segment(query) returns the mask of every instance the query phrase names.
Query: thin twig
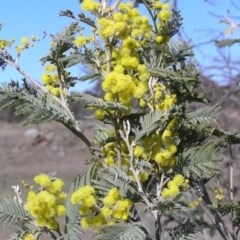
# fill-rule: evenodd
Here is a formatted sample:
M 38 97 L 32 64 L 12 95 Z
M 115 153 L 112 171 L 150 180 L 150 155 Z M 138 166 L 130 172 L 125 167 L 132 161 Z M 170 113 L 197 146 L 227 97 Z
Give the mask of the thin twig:
M 134 140 L 130 145 L 129 138 L 129 136 L 131 128 L 129 121 L 125 121 L 127 122 L 123 122 L 124 134 L 123 131 L 119 131 L 120 134 L 122 138 L 125 142 L 127 146 L 129 152 L 130 160 L 130 169 L 132 172 L 135 178 L 138 188 L 138 190 L 143 199 L 143 200 L 148 207 L 152 207 L 153 205 L 150 201 L 146 195 L 146 194 L 143 189 L 141 182 L 139 178 L 139 170 L 134 168 L 134 155 L 133 151 L 135 143 L 134 144 Z M 157 212 L 155 209 L 152 213 L 155 219 L 156 221 L 157 219 Z M 125 137 L 124 135 L 125 132 Z
M 234 198 L 233 193 L 233 162 L 234 164 L 233 157 L 233 153 L 231 145 L 231 141 L 229 138 L 228 142 L 229 146 L 230 158 L 231 159 L 230 166 L 230 200 L 233 204 L 233 196 Z M 234 219 L 234 213 L 232 210 L 231 215 L 232 230 L 234 233 L 233 217 Z
M 156 225 L 155 228 L 156 228 L 155 232 L 156 240 L 164 240 L 164 237 L 162 229 L 161 220 L 160 222 L 161 218 L 161 215 L 158 211 L 157 218 L 155 225 Z
M 192 191 L 190 191 L 193 195 L 198 201 L 200 205 L 208 217 L 212 222 L 218 230 L 220 234 L 223 238 L 224 240 L 228 240 L 225 235 L 221 228 L 216 223 L 214 219 L 208 210 L 202 202 L 201 200 L 200 202 L 197 196 L 194 192 L 195 191 L 190 190 Z
M 53 231 L 47 228 L 48 227 L 44 227 L 42 228 L 45 233 L 49 235 L 52 239 L 57 239 L 57 235 L 56 237 L 55 234 L 52 232 Z
M 111 9 L 113 10 L 111 11 L 115 11 L 118 7 L 121 2 L 121 0 L 117 0 L 114 5 L 113 5 Z
M 153 21 L 154 26 L 155 30 L 155 33 L 157 33 L 157 29 L 156 20 L 153 15 L 151 9 L 150 10 L 146 2 L 144 1 L 146 0 L 143 0 L 143 2 L 152 19 Z
M 66 109 L 68 113 L 71 117 L 73 119 L 74 119 L 72 114 L 70 110 L 66 105 L 65 103 L 60 100 L 60 99 L 49 93 L 49 91 L 44 87 L 38 83 L 32 78 L 28 75 L 17 65 L 13 62 L 5 58 L 1 58 L 0 56 L 1 59 L 7 63 L 12 66 L 27 79 L 36 86 L 42 90 L 42 91 L 50 96 L 57 102 L 65 109 Z
M 122 158 L 121 151 L 122 153 L 121 148 L 122 150 L 121 145 L 121 137 L 119 131 L 120 130 L 119 125 L 119 120 L 117 114 L 117 112 L 115 112 L 115 118 L 113 120 L 116 134 L 117 140 L 117 153 L 118 169 L 121 170 L 122 168 Z
M 49 93 L 49 91 L 38 83 L 32 78 L 28 75 L 17 65 L 13 62 L 7 59 L 3 58 L 0 57 L 1 59 L 7 63 L 12 66 L 27 79 L 34 85 L 36 86 L 53 99 L 63 107 L 68 113 L 71 119 L 75 122 L 74 126 L 69 126 L 65 123 L 61 121 L 58 122 L 61 122 L 63 124 L 77 136 L 88 146 L 90 150 L 94 152 L 97 157 L 97 158 L 101 163 L 104 167 L 105 166 L 104 162 L 100 160 L 99 156 L 96 155 L 96 152 L 94 147 L 92 144 L 84 134 L 79 127 L 72 113 L 65 103 L 65 101 L 61 101 L 60 99 Z

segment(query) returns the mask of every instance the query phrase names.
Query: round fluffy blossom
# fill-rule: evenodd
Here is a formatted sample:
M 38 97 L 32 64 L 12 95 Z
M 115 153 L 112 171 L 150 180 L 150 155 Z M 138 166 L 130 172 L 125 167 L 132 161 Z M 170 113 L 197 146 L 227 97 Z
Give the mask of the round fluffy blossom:
M 81 47 L 84 46 L 87 42 L 87 38 L 83 36 L 77 36 L 75 39 L 75 43 L 77 47 Z
M 7 47 L 7 41 L 5 39 L 1 39 L 0 42 L 0 49 L 4 49 L 5 47 L 6 45 Z
M 49 72 L 53 72 L 56 71 L 56 65 L 52 64 L 47 65 L 45 66 L 45 70 Z
M 23 240 L 36 240 L 36 239 L 35 235 L 31 234 L 26 234 L 25 236 L 24 234 Z
M 180 192 L 180 187 L 184 187 L 185 185 L 186 180 L 185 179 L 181 174 L 176 174 L 173 179 L 169 181 L 166 188 L 164 188 L 161 194 L 163 198 L 167 198 L 177 196 Z
M 81 187 L 72 194 L 71 199 L 72 204 L 79 204 L 84 205 L 88 207 L 91 207 L 95 205 L 96 201 L 95 194 L 95 190 L 92 186 L 89 185 Z
M 25 46 L 16 46 L 15 49 L 17 53 L 21 53 L 25 48 Z
M 110 189 L 107 196 L 103 199 L 103 203 L 107 206 L 109 206 L 115 203 L 116 201 L 121 199 L 121 196 L 119 190 L 117 188 L 113 188 L 111 189 Z
M 158 18 L 161 20 L 168 21 L 171 17 L 171 12 L 168 10 L 163 10 L 158 13 Z
M 131 214 L 129 210 L 133 203 L 132 202 L 130 199 L 123 199 L 125 200 L 120 200 L 116 202 L 116 207 L 112 215 L 114 218 L 125 221 L 126 220 L 129 218 L 130 214 Z
M 92 0 L 83 0 L 82 4 L 81 6 L 84 11 L 88 11 L 93 12 L 98 11 L 101 6 L 101 4 Z
M 24 207 L 36 221 L 37 225 L 40 227 L 47 226 L 51 229 L 55 229 L 58 227 L 58 223 L 56 219 L 57 217 L 66 214 L 66 209 L 64 204 L 66 197 L 66 193 L 60 192 L 63 185 L 62 180 L 58 179 L 52 179 L 46 174 L 43 173 L 38 175 L 34 179 L 35 183 L 39 184 L 42 188 L 42 190 L 38 192 L 31 190 L 29 191 L 26 203 Z
M 42 173 L 34 177 L 34 179 L 35 183 L 40 185 L 44 187 L 46 187 L 50 185 L 51 184 L 51 180 L 49 176 L 50 175 L 44 174 L 46 173 Z
M 27 37 L 23 37 L 21 40 L 21 43 L 24 45 L 26 45 L 29 41 Z

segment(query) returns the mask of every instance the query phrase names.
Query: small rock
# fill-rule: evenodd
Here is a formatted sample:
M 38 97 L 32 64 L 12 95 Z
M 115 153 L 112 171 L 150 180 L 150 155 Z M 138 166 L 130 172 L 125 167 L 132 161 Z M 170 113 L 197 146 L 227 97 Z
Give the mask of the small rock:
M 24 132 L 24 136 L 32 140 L 39 136 L 40 133 L 38 129 L 36 128 L 31 128 L 29 129 Z

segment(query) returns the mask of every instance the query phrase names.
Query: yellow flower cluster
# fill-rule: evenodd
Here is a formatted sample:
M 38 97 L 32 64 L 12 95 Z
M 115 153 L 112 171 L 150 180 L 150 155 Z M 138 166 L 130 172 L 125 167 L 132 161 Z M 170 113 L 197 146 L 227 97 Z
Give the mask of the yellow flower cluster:
M 112 166 L 115 164 L 116 152 L 117 146 L 116 142 L 109 142 L 111 143 L 106 143 L 103 148 L 102 153 L 103 151 L 104 160 L 107 164 L 107 165 L 111 167 Z
M 54 64 L 50 64 L 45 66 L 46 73 L 42 74 L 41 76 L 41 80 L 45 86 L 47 90 L 55 96 L 60 97 L 60 92 L 59 81 L 58 74 L 56 72 L 57 69 L 55 65 Z M 63 95 L 66 95 L 66 90 L 63 90 Z M 61 80 L 62 82 L 63 80 L 63 76 Z
M 19 54 L 24 50 L 34 46 L 33 42 L 36 41 L 40 41 L 40 38 L 36 38 L 33 36 L 31 36 L 31 38 L 32 42 L 29 42 L 29 39 L 27 37 L 23 37 L 21 40 L 21 44 L 23 45 L 19 45 L 15 47 L 16 52 Z
M 88 43 L 90 43 L 94 41 L 95 40 L 94 36 L 89 37 L 89 38 L 82 35 L 78 36 L 75 38 L 75 44 L 77 47 L 81 47 L 87 44 Z
M 160 6 L 160 3 L 161 5 L 162 6 L 158 9 L 162 9 L 161 10 L 158 14 L 158 16 L 157 14 L 159 21 L 160 19 L 160 23 L 162 21 L 166 21 L 170 20 L 171 16 L 171 11 L 169 10 L 170 6 L 168 3 L 165 3 L 161 4 L 161 2 L 158 3 L 158 0 L 154 0 L 155 2 L 155 9 L 156 7 L 156 6 Z
M 199 206 L 200 202 L 202 201 L 202 197 L 199 197 L 198 200 L 193 201 L 188 204 L 189 207 L 193 209 Z
M 164 131 L 161 136 L 161 142 L 163 143 L 162 148 L 154 157 L 154 160 L 163 168 L 170 168 L 174 166 L 176 162 L 176 160 L 175 155 L 177 151 L 177 147 L 172 140 L 172 136 L 174 135 L 174 130 L 177 120 L 177 118 L 174 118 L 168 125 L 166 129 Z
M 176 162 L 176 158 L 175 155 L 177 151 L 177 147 L 173 141 L 173 137 L 177 135 L 175 127 L 178 121 L 178 118 L 173 118 L 169 123 L 165 130 L 161 134 L 158 130 L 152 135 L 144 138 L 140 141 L 138 145 L 134 146 L 133 154 L 135 159 L 144 159 L 147 161 L 154 160 L 158 165 L 162 169 L 168 169 L 174 167 Z M 104 145 L 102 149 L 102 153 L 104 158 L 105 163 L 110 167 L 116 165 L 117 153 L 117 142 L 109 142 Z M 130 166 L 128 149 L 125 142 L 121 140 L 121 147 L 122 167 L 127 173 L 130 176 L 132 176 L 134 181 L 136 180 L 132 173 L 129 169 Z M 147 181 L 149 175 L 148 172 L 143 170 L 139 174 L 138 176 L 141 182 Z M 105 132 L 106 136 L 111 137 L 116 135 Z
M 8 42 L 4 39 L 1 39 L 0 42 L 0 49 L 4 49 L 6 47 L 7 43 Z
M 139 99 L 148 91 L 148 86 L 147 82 L 149 78 L 149 74 L 145 65 L 140 63 L 142 59 L 141 56 L 136 53 L 136 50 L 142 46 L 146 40 L 151 39 L 151 30 L 152 28 L 148 21 L 148 18 L 144 16 L 140 16 L 140 13 L 129 2 L 120 4 L 119 10 L 112 15 L 112 19 L 102 18 L 98 19 L 99 33 L 103 39 L 116 38 L 120 40 L 120 45 L 112 49 L 111 64 L 111 71 L 107 75 L 102 84 L 103 91 L 106 91 L 105 98 L 106 101 L 112 101 L 114 100 L 122 103 L 127 106 L 130 106 L 132 97 Z
M 12 39 L 9 41 L 8 41 L 4 39 L 0 39 L 0 49 L 4 49 L 7 45 L 8 47 L 12 46 L 10 45 L 16 40 Z
M 176 174 L 173 179 L 168 182 L 167 187 L 163 189 L 161 194 L 163 198 L 167 198 L 177 196 L 180 192 L 180 187 L 184 187 L 188 181 L 180 174 Z
M 219 186 L 219 182 L 218 182 L 216 187 L 215 188 L 215 194 L 216 192 L 215 198 L 219 201 L 220 201 L 224 198 L 226 197 L 223 195 L 223 191 Z
M 80 224 L 85 229 L 92 227 L 96 229 L 101 226 L 105 224 L 114 224 L 116 220 L 120 220 L 124 221 L 128 220 L 130 214 L 130 209 L 133 203 L 128 199 L 123 199 L 118 189 L 117 188 L 113 188 L 109 190 L 108 194 L 104 197 L 100 203 L 96 195 L 95 189 L 91 186 L 87 186 L 81 187 L 72 194 L 71 199 L 72 204 L 80 204 L 79 212 L 82 217 Z M 90 213 L 92 216 L 90 217 Z
M 141 141 L 141 145 L 139 145 L 135 146 L 134 151 L 134 156 L 138 158 L 141 158 L 147 160 L 153 160 L 158 163 L 161 168 L 170 168 L 174 166 L 176 161 L 175 159 L 175 155 L 177 151 L 177 147 L 172 140 L 172 137 L 176 134 L 175 131 L 175 126 L 177 122 L 177 118 L 174 118 L 168 125 L 166 129 L 164 130 L 162 134 L 158 131 L 154 132 L 156 133 L 150 136 L 152 137 L 147 136 Z
M 83 0 L 82 5 L 83 6 L 81 6 L 84 11 L 95 12 L 99 10 L 101 6 L 102 5 L 98 2 L 96 2 L 92 0 Z
M 167 110 L 173 106 L 177 101 L 176 95 L 174 94 L 170 94 L 169 92 L 163 84 L 159 85 L 161 84 L 156 83 L 153 90 L 154 93 L 152 97 L 150 98 L 149 105 L 150 106 L 157 110 Z M 141 99 L 139 103 L 140 107 L 144 108 L 145 107 L 147 106 L 147 102 L 145 100 Z
M 157 0 L 153 0 L 153 9 L 157 11 L 158 11 L 157 15 L 159 22 L 157 23 L 157 27 L 158 31 L 161 31 L 166 21 L 169 21 L 172 15 L 171 11 L 170 10 L 171 5 L 167 3 L 162 3 L 161 1 Z M 161 43 L 167 40 L 168 40 L 168 36 L 157 36 L 156 38 L 156 42 Z
M 124 221 L 128 220 L 129 216 L 130 216 L 131 212 L 129 211 L 133 203 L 132 202 L 130 199 L 122 199 L 121 195 L 118 189 L 116 188 L 112 188 L 114 189 L 109 190 L 108 194 L 103 200 L 104 205 L 101 209 L 101 211 L 102 215 L 106 218 L 113 218 L 118 220 L 122 220 Z
M 97 19 L 97 27 L 95 36 L 100 36 L 104 41 L 109 51 L 105 56 L 108 61 L 101 66 L 105 72 L 102 84 L 102 89 L 106 92 L 104 98 L 107 101 L 116 101 L 128 106 L 130 106 L 133 97 L 139 100 L 141 106 L 147 103 L 141 100 L 141 99 L 148 90 L 148 81 L 150 76 L 144 61 L 144 57 L 137 53 L 137 50 L 142 47 L 146 46 L 147 42 L 151 41 L 153 36 L 153 28 L 146 16 L 141 16 L 140 12 L 133 6 L 131 2 L 121 3 L 115 11 L 111 11 L 110 7 L 102 10 L 109 14 L 98 15 L 99 9 L 101 9 L 101 4 L 92 0 L 84 0 L 82 3 L 82 8 L 84 11 L 88 11 L 95 15 Z M 163 26 L 164 22 L 169 20 L 171 16 L 170 5 L 166 3 L 162 3 L 158 0 L 154 0 L 153 3 L 152 8 L 158 12 L 159 28 Z M 156 100 L 161 103 L 157 104 L 157 109 L 169 109 L 176 101 L 176 96 L 165 94 L 163 99 L 156 96 Z M 95 37 L 88 38 L 82 35 L 75 38 L 75 44 L 78 48 L 84 46 L 88 43 L 96 40 Z M 104 110 L 100 109 L 96 111 L 95 116 L 98 119 L 103 119 L 106 113 Z M 161 42 L 167 37 L 165 36 L 157 36 L 156 41 Z M 117 40 L 118 44 L 110 47 L 110 44 Z
M 86 185 L 88 186 L 81 187 L 76 191 L 72 194 L 71 199 L 72 204 L 79 204 L 81 205 L 79 211 L 82 212 L 83 210 L 81 207 L 84 206 L 84 210 L 86 212 L 89 212 L 91 207 L 93 207 L 96 205 L 97 201 L 96 194 L 95 195 L 95 190 L 92 186 Z M 88 209 L 88 210 L 86 209 L 87 207 Z
M 57 178 L 56 179 L 52 179 L 46 174 L 43 173 L 38 175 L 34 179 L 35 183 L 41 186 L 42 190 L 38 192 L 33 191 L 29 191 L 26 204 L 25 205 L 25 209 L 29 212 L 31 216 L 35 218 L 37 225 L 41 227 L 46 226 L 51 229 L 55 229 L 58 228 L 58 222 L 56 218 L 66 213 L 66 209 L 64 203 L 67 195 L 63 192 L 61 190 L 64 184 L 62 180 Z
M 104 159 L 105 163 L 110 167 L 116 165 L 117 153 L 117 143 L 115 142 L 109 142 L 111 143 L 106 143 L 103 148 L 102 152 Z M 125 171 L 126 169 L 127 174 L 132 177 L 135 182 L 136 180 L 132 173 L 129 169 L 130 165 L 129 160 L 129 155 L 128 150 L 124 141 L 121 141 L 121 148 L 122 162 L 122 166 Z M 142 157 L 143 149 L 142 147 L 138 146 L 137 145 L 134 149 L 134 156 L 137 158 Z M 145 182 L 148 179 L 149 175 L 146 171 L 141 171 L 138 176 L 141 182 Z M 114 134 L 110 134 L 109 136 L 113 136 L 115 133 Z
M 36 239 L 35 235 L 31 234 L 26 234 L 25 236 L 24 234 L 23 240 L 36 240 Z
M 23 45 L 27 45 L 29 42 L 28 38 L 27 37 L 23 37 L 21 40 L 21 42 Z

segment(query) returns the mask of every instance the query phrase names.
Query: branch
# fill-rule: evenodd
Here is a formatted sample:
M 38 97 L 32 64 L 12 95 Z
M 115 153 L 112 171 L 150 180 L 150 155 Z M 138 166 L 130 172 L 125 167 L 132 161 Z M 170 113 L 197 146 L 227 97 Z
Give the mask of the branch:
M 138 190 L 144 201 L 148 207 L 154 206 L 153 205 L 149 200 L 146 195 L 144 191 L 141 183 L 139 177 L 139 170 L 134 168 L 133 161 L 134 163 L 134 156 L 133 149 L 135 144 L 134 140 L 130 145 L 129 138 L 131 127 L 129 121 L 123 122 L 123 124 L 124 134 L 123 131 L 119 131 L 120 134 L 122 138 L 125 142 L 127 146 L 129 152 L 130 160 L 130 169 L 132 172 L 135 178 L 138 188 Z M 157 210 L 152 211 L 153 216 L 154 215 L 156 221 L 157 219 Z M 125 137 L 124 135 L 125 132 Z
M 201 196 L 203 200 L 201 203 L 202 208 L 203 208 L 208 216 L 213 222 L 221 235 L 225 240 L 237 240 L 235 236 L 229 230 L 216 210 L 212 209 L 208 209 L 210 208 L 208 206 L 212 205 L 212 202 L 209 196 L 208 192 L 202 179 L 198 179 L 200 180 L 193 180 L 192 182 L 194 186 L 194 189 L 199 189 L 195 191 L 197 192 L 201 191 Z M 207 210 L 210 210 L 212 216 L 211 216 Z M 214 220 L 213 218 L 214 216 Z
M 13 62 L 7 59 L 0 57 L 2 60 L 6 62 L 12 66 L 27 79 L 32 83 L 39 88 L 45 93 L 47 94 L 57 102 L 65 109 L 66 109 L 70 117 L 74 122 L 75 123 L 73 127 L 66 124 L 65 122 L 59 121 L 60 122 L 65 126 L 72 132 L 77 136 L 88 146 L 90 150 L 96 154 L 96 151 L 93 145 L 92 144 L 84 134 L 79 127 L 72 113 L 65 103 L 65 101 L 61 101 L 60 99 L 49 93 L 49 91 L 38 83 L 32 78 L 28 75 L 17 65 Z M 98 160 L 102 163 L 103 166 L 105 166 L 98 156 L 97 155 Z
M 230 160 L 231 158 L 230 167 L 230 200 L 233 204 L 233 190 L 234 192 L 233 185 L 233 162 L 234 164 L 233 157 L 233 153 L 231 144 L 231 140 L 230 139 L 228 140 L 230 155 Z M 232 211 L 231 213 L 231 217 L 232 229 L 234 233 L 233 217 L 235 216 L 233 216 L 234 214 Z

